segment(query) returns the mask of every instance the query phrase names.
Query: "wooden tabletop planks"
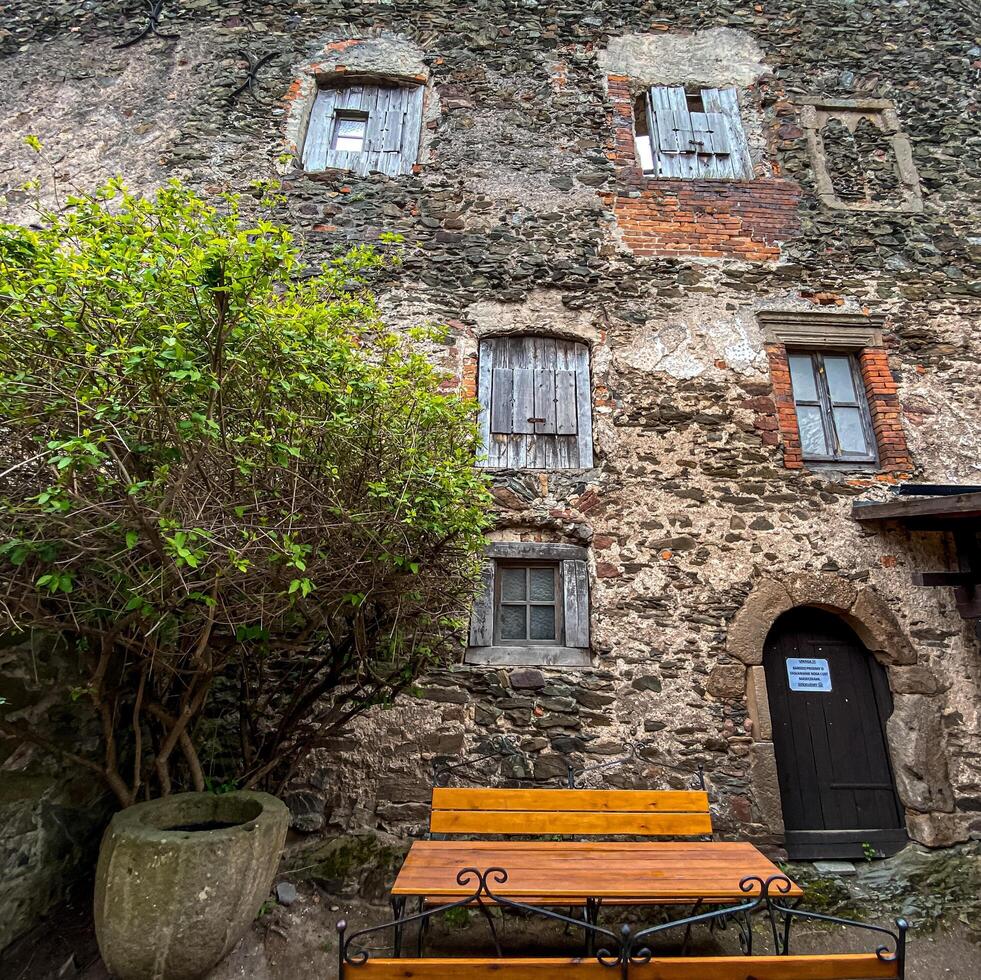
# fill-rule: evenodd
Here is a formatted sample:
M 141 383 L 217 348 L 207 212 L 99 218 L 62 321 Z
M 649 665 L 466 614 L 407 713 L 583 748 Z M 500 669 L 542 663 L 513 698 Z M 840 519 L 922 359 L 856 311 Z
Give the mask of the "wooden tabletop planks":
M 509 880 L 501 886 L 490 882 L 491 890 L 504 897 L 583 900 L 588 897 L 614 901 L 666 901 L 707 899 L 740 901 L 749 895 L 739 889 L 739 882 L 750 875 L 765 879 L 782 872 L 751 844 L 741 842 L 481 841 L 415 841 L 391 891 L 393 895 L 456 899 L 473 892 L 474 884 L 458 886 L 455 875 L 463 868 L 504 868 Z M 784 897 L 795 898 L 804 894 L 795 884 Z

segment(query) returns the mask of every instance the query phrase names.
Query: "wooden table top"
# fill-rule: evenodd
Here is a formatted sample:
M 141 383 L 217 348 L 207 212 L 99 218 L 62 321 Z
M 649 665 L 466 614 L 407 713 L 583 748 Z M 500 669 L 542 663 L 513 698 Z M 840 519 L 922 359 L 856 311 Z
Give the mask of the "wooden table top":
M 630 900 L 656 901 L 741 900 L 752 894 L 740 891 L 739 882 L 749 875 L 765 879 L 782 872 L 753 845 L 742 842 L 482 841 L 448 840 L 414 842 L 392 889 L 393 896 L 419 896 L 455 900 L 473 892 L 476 883 L 461 887 L 455 882 L 458 871 L 470 867 L 484 871 L 495 866 L 508 871 L 508 881 L 500 886 L 490 882 L 492 891 L 507 898 Z M 799 898 L 803 891 L 794 883 L 782 898 Z

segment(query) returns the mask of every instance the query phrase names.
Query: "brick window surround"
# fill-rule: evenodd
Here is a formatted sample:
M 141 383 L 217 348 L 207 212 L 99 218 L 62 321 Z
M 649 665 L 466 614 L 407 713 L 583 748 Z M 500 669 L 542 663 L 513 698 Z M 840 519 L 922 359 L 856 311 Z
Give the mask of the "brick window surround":
M 754 180 L 701 180 L 657 178 L 643 172 L 636 156 L 634 140 L 634 96 L 629 77 L 613 74 L 606 79 L 612 110 L 610 121 L 613 139 L 607 144 L 607 155 L 615 167 L 615 189 L 601 191 L 599 196 L 614 213 L 624 246 L 638 257 L 677 257 L 730 258 L 767 263 L 779 259 L 781 243 L 795 236 L 799 229 L 797 206 L 801 192 L 794 181 L 758 175 Z
M 770 369 L 775 420 L 759 417 L 756 423 L 765 444 L 775 445 L 782 441 L 785 467 L 792 469 L 801 469 L 815 465 L 834 468 L 855 467 L 853 463 L 813 464 L 803 458 L 788 357 L 788 346 L 842 352 L 851 351 L 857 356 L 877 446 L 879 472 L 892 475 L 909 474 L 912 465 L 901 420 L 898 388 L 889 367 L 887 351 L 882 342 L 881 327 L 883 318 L 843 314 L 823 316 L 819 314 L 761 314 L 759 318 L 764 325 L 767 343 L 765 347 Z

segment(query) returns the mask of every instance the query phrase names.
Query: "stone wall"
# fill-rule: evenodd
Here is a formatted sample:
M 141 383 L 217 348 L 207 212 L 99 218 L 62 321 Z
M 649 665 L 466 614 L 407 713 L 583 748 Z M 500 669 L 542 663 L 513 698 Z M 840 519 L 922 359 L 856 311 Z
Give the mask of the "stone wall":
M 0 740 L 0 879 L 0 950 L 29 927 L 90 875 L 101 831 L 111 809 L 99 779 L 30 745 Z M 65 749 L 90 751 L 97 746 L 91 715 L 72 698 L 73 663 L 69 651 L 41 638 L 14 637 L 0 639 L 0 710 L 15 721 L 28 721 Z
M 649 757 L 709 771 L 720 830 L 779 846 L 782 826 L 759 662 L 738 635 L 750 619 L 756 644 L 786 604 L 817 603 L 839 611 L 887 667 L 896 703 L 890 745 L 911 835 L 933 845 L 981 834 L 981 666 L 973 623 L 960 619 L 949 591 L 912 588 L 911 570 L 950 568 L 950 542 L 935 533 L 863 529 L 848 516 L 856 498 L 882 499 L 899 472 L 921 482 L 978 482 L 981 342 L 970 217 L 978 186 L 976 127 L 968 118 L 980 56 L 964 5 L 854 2 L 678 3 L 664 9 L 643 0 L 573 4 L 377 0 L 165 3 L 162 30 L 181 35 L 117 48 L 144 26 L 136 5 L 13 1 L 0 28 L 0 179 L 15 217 L 30 220 L 20 182 L 34 166 L 20 139 L 37 132 L 58 175 L 88 187 L 117 170 L 146 191 L 175 174 L 208 191 L 247 190 L 250 180 L 282 174 L 287 198 L 283 215 L 305 239 L 311 261 L 344 244 L 398 231 L 408 240 L 403 272 L 382 297 L 391 321 L 407 326 L 434 320 L 451 328 L 440 361 L 465 388 L 473 386 L 478 340 L 489 333 L 528 330 L 585 341 L 591 348 L 596 466 L 589 471 L 497 473 L 498 536 L 590 545 L 594 668 L 578 671 L 456 666 L 423 679 L 416 695 L 355 724 L 295 789 L 304 827 L 415 831 L 425 822 L 431 760 L 474 748 L 494 733 L 511 733 L 527 754 L 529 778 L 562 778 L 568 762 L 599 765 L 642 739 Z M 865 470 L 797 466 L 789 434 L 775 422 L 776 391 L 759 312 L 876 314 L 885 326 L 874 364 L 896 452 Z M 395 179 L 299 171 L 293 158 L 314 76 L 351 70 L 426 79 L 424 136 L 416 173 Z M 732 184 L 648 181 L 635 167 L 631 100 L 645 85 L 689 82 L 739 85 L 756 179 Z M 815 140 L 818 115 L 873 99 L 896 107 L 882 129 Z M 243 53 L 275 56 L 256 73 L 255 94 L 234 92 L 247 77 Z M 608 778 L 642 783 L 659 775 L 647 761 Z M 882 178 L 893 153 L 897 181 Z

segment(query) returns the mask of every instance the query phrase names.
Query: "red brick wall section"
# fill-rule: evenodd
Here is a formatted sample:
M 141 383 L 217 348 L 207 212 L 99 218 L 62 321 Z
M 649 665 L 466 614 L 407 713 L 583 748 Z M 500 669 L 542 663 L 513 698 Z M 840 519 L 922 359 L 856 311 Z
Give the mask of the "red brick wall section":
M 613 107 L 611 122 L 613 137 L 607 151 L 617 170 L 616 191 L 599 194 L 614 213 L 625 245 L 638 256 L 697 256 L 709 258 L 736 258 L 752 261 L 776 261 L 780 254 L 779 243 L 793 236 L 798 228 L 797 205 L 800 195 L 796 182 L 766 177 L 750 181 L 676 180 L 654 179 L 644 174 L 636 160 L 633 131 L 633 101 L 627 76 L 608 76 L 608 88 Z
M 860 357 L 860 366 L 880 457 L 880 468 L 885 471 L 908 472 L 912 466 L 900 415 L 900 406 L 897 386 L 888 364 L 886 349 L 869 347 L 862 350 Z
M 878 448 L 880 473 L 894 476 L 910 473 L 912 465 L 901 420 L 897 385 L 889 368 L 887 352 L 884 348 L 868 347 L 860 351 L 859 362 Z M 786 347 L 781 344 L 770 344 L 765 348 L 769 362 L 773 395 L 773 415 L 761 408 L 753 421 L 765 445 L 776 445 L 779 437 L 783 444 L 784 464 L 787 468 L 800 469 L 806 465 L 803 459 Z

